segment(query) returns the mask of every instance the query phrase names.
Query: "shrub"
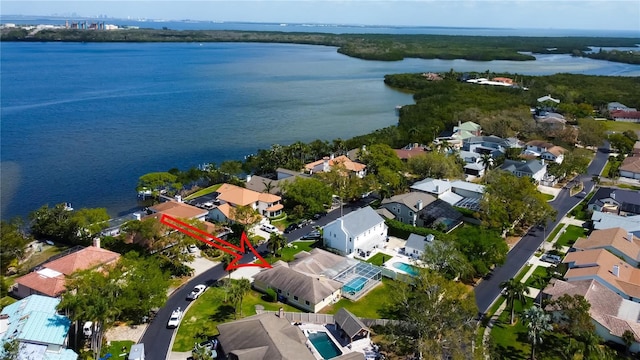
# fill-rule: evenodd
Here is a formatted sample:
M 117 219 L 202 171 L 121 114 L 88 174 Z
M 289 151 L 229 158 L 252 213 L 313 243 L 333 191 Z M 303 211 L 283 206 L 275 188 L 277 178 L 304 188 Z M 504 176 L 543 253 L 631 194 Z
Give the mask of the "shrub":
M 274 289 L 270 288 L 269 288 L 265 291 L 266 299 L 267 301 L 271 302 L 275 302 L 277 299 L 277 295 Z

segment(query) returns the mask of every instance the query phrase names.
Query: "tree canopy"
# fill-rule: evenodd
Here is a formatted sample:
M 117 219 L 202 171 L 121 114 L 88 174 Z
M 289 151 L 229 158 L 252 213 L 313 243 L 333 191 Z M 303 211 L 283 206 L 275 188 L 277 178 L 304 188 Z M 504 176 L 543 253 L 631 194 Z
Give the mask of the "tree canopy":
M 330 204 L 332 200 L 331 197 L 332 192 L 330 187 L 319 179 L 313 178 L 296 178 L 295 180 L 284 185 L 283 190 L 284 205 L 289 209 L 293 209 L 297 205 L 303 206 L 305 214 L 309 215 L 323 211 L 324 211 L 324 204 Z
M 107 226 L 107 222 L 110 218 L 105 208 L 84 208 L 77 210 L 69 210 L 65 204 L 58 204 L 51 208 L 47 205 L 42 206 L 41 208 L 32 212 L 29 217 L 31 221 L 31 232 L 37 238 L 44 238 L 68 244 L 77 245 L 91 245 L 92 237 Z

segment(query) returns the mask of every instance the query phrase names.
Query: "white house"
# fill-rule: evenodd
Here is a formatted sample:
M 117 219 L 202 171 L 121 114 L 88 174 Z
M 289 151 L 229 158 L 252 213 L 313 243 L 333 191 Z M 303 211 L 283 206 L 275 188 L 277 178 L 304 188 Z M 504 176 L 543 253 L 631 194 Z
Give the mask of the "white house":
M 387 233 L 388 229 L 383 218 L 374 211 L 371 207 L 367 206 L 350 213 L 324 226 L 323 231 L 323 241 L 325 246 L 336 250 L 343 255 L 354 255 L 360 252 L 365 252 L 381 246 L 387 240 Z
M 405 244 L 405 253 L 409 256 L 416 258 L 421 258 L 425 251 L 425 247 L 431 244 L 435 240 L 434 235 L 430 234 L 425 237 L 417 234 L 411 233 Z

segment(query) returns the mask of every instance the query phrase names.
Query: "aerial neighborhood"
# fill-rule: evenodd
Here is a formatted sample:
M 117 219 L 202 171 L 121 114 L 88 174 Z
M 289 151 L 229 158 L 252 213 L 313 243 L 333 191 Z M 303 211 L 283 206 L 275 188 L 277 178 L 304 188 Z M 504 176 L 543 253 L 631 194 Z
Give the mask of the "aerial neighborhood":
M 516 75 L 484 73 L 459 74 L 452 72 L 392 75 L 385 77 L 386 84 L 416 93 L 416 104 L 400 106 L 398 125 L 347 140 L 296 142 L 286 146 L 276 144 L 241 161 L 205 164 L 190 169 L 142 174 L 136 187 L 141 208 L 114 218 L 103 209 L 72 209 L 70 204 L 46 205 L 29 215 L 29 232 L 19 222 L 2 221 L 3 308 L 0 314 L 0 340 L 5 358 L 62 360 L 122 358 L 127 359 L 266 359 L 464 359 L 495 358 L 512 348 L 514 358 L 574 359 L 565 354 L 570 345 L 575 359 L 632 358 L 640 352 L 640 146 L 637 133 L 638 111 L 619 102 L 640 107 L 639 85 L 613 99 L 595 90 L 597 79 L 572 83 L 569 77 L 522 78 Z

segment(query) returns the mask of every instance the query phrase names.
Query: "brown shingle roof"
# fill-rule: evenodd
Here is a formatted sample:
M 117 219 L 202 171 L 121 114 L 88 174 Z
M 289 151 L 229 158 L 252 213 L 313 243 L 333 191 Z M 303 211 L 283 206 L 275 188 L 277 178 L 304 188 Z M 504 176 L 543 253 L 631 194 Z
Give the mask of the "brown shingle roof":
M 291 296 L 297 296 L 302 300 L 308 301 L 312 304 L 316 304 L 320 302 L 331 295 L 342 287 L 341 283 L 331 279 L 318 276 L 309 276 L 292 269 L 287 266 L 282 265 L 263 270 L 254 276 L 254 279 L 291 294 Z
M 614 248 L 633 259 L 640 261 L 640 239 L 630 234 L 623 228 L 618 227 L 614 228 L 593 231 L 588 238 L 580 238 L 574 243 L 573 247 L 580 250 L 594 249 L 610 247 Z M 631 242 L 629 236 L 631 236 Z
M 636 298 L 640 298 L 640 269 L 635 268 L 606 250 L 602 249 L 594 249 L 592 250 L 579 251 L 569 253 L 562 262 L 567 263 L 574 263 L 573 267 L 569 269 L 565 275 L 565 278 L 570 281 L 573 279 L 580 279 L 599 278 L 628 295 Z M 618 272 L 618 277 L 613 274 L 613 266 L 617 266 Z
M 187 219 L 191 219 L 205 216 L 208 212 L 207 210 L 201 209 L 191 205 L 176 201 L 168 201 L 152 206 L 148 208 L 156 213 L 165 214 L 172 217 L 176 218 Z
M 625 158 L 619 168 L 619 170 L 623 171 L 627 171 L 635 173 L 640 173 L 640 157 L 638 156 L 630 156 L 626 158 Z

